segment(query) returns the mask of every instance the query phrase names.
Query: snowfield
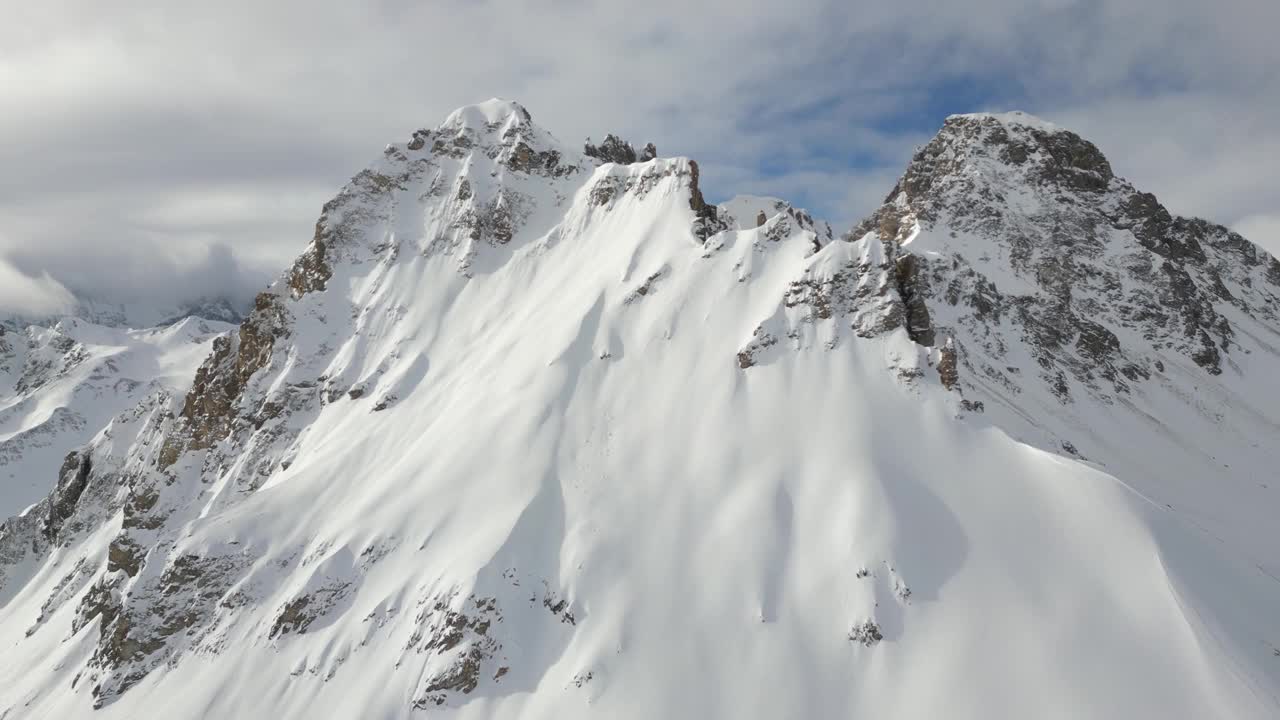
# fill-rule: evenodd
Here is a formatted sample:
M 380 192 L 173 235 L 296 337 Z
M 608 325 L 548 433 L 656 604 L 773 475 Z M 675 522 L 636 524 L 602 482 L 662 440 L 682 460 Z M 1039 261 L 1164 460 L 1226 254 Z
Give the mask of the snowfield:
M 703 202 L 695 163 L 683 157 L 604 164 L 560 144 L 515 103 L 496 100 L 469 107 L 391 147 L 324 209 L 312 244 L 264 295 L 239 331 L 213 339 L 186 326 L 132 335 L 134 367 L 169 390 L 85 421 L 100 429 L 62 473 L 49 498 L 0 530 L 0 718 L 481 718 L 1272 718 L 1280 716 L 1280 468 L 1277 295 L 1263 262 L 1247 276 L 1218 273 L 1251 312 L 1218 306 L 1236 330 L 1219 374 L 1210 373 L 1152 318 L 1146 334 L 1100 312 L 1093 317 L 1120 338 L 1116 354 L 1064 367 L 1065 401 L 1031 337 L 1039 300 L 1007 300 L 1019 309 L 994 319 L 943 299 L 947 278 L 967 256 L 1003 294 L 1045 298 L 1044 277 L 1007 258 L 1003 234 L 983 233 L 903 195 L 869 227 L 843 237 L 781 200 L 740 197 L 718 209 Z M 1078 380 L 1072 369 L 1155 365 L 1167 369 L 1117 386 Z M 1002 189 L 1002 233 L 1056 194 Z M 34 454 L 21 467 L 50 489 L 64 458 Z M 1025 116 L 999 116 L 1011 132 L 1062 132 Z M 118 347 L 122 336 L 84 327 L 86 347 Z M 1115 263 L 1133 237 L 1117 230 L 1099 263 Z M 39 498 L 4 485 L 11 515 Z M 1017 384 L 1002 385 L 981 369 L 997 363 Z

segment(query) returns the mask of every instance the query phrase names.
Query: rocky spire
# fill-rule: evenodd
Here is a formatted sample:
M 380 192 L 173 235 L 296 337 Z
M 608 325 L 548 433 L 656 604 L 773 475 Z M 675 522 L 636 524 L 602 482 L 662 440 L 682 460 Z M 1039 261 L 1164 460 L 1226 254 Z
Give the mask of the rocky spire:
M 626 165 L 638 162 L 648 162 L 658 157 L 656 146 L 652 143 L 647 143 L 638 155 L 630 143 L 611 133 L 609 133 L 600 145 L 594 145 L 588 137 L 584 145 L 583 154 L 603 162 Z
M 602 161 L 620 164 L 630 164 L 636 162 L 637 156 L 635 151 L 631 144 L 610 133 L 600 145 L 593 145 L 589 138 L 584 145 L 584 154 Z

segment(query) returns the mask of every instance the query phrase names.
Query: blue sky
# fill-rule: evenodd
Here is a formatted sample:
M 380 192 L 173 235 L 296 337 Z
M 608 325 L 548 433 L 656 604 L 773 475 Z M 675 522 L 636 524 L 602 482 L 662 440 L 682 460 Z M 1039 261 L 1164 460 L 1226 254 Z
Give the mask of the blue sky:
M 499 95 L 525 103 L 538 122 L 568 143 L 610 132 L 699 160 L 712 199 L 743 193 L 778 195 L 845 226 L 873 208 L 889 190 L 915 146 L 925 143 L 949 113 L 1020 108 L 1070 128 L 1100 145 L 1118 172 L 1156 194 L 1174 211 L 1237 226 L 1257 242 L 1280 251 L 1280 190 L 1274 158 L 1280 157 L 1279 3 L 1248 0 L 1011 0 L 856 2 L 797 0 L 791 2 L 655 0 L 644 5 L 584 0 L 348 3 L 337 0 L 202 3 L 53 0 L 10 8 L 0 29 L 0 106 L 22 110 L 0 114 L 0 263 L 8 277 L 27 276 L 33 297 L 43 281 L 113 298 L 160 299 L 229 287 L 246 294 L 272 276 L 305 245 L 320 205 L 388 142 L 440 121 L 454 107 Z
M 766 142 L 759 155 L 749 159 L 753 185 L 764 190 L 776 186 L 773 194 L 785 193 L 788 175 L 807 170 L 819 175 L 853 173 L 883 180 L 885 173 L 900 174 L 915 147 L 927 141 L 951 114 L 1025 106 L 1026 98 L 1014 96 L 1007 83 L 1001 83 L 994 77 L 961 77 L 921 78 L 907 84 L 875 93 L 892 98 L 893 106 L 873 114 L 859 112 L 858 106 L 838 91 L 777 113 L 765 101 L 739 118 L 735 129 L 740 134 L 768 138 L 786 134 L 786 128 L 801 127 L 809 129 L 794 147 L 771 148 Z M 876 205 L 862 196 L 849 200 L 822 189 L 800 186 L 786 194 L 786 198 L 842 225 L 854 223 Z M 710 177 L 710 193 L 714 199 L 725 199 L 739 191 L 732 179 L 720 180 L 712 169 Z M 711 158 L 731 165 L 736 161 L 730 149 L 713 147 Z M 889 181 L 875 199 L 888 192 L 893 184 Z M 813 127 L 817 118 L 823 127 Z

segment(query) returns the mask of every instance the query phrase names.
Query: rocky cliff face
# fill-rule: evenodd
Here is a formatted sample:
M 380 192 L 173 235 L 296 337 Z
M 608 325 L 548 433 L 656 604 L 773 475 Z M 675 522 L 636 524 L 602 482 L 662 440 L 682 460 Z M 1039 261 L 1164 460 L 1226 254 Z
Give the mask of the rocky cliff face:
M 717 207 L 701 193 L 697 163 L 611 139 L 581 155 L 558 142 L 519 105 L 497 100 L 468 107 L 390 147 L 324 207 L 310 243 L 233 332 L 214 336 L 189 385 L 152 392 L 81 447 L 49 464 L 51 494 L 0 528 L 0 641 L 17 649 L 0 660 L 0 674 L 33 657 L 51 660 L 0 694 L 0 709 L 37 707 L 47 714 L 137 715 L 142 696 L 182 714 L 257 715 L 459 713 L 482 718 L 519 715 L 672 717 L 873 714 L 979 714 L 1011 677 L 1037 692 L 1006 699 L 1014 713 L 1044 714 L 1043 697 L 1079 697 L 1081 712 L 1155 707 L 1166 715 L 1264 717 L 1272 706 L 1244 686 L 1280 687 L 1257 648 L 1280 645 L 1273 609 L 1280 592 L 1256 575 L 1274 566 L 1273 498 L 1251 481 L 1280 459 L 1261 439 L 1274 427 L 1276 302 L 1275 261 L 1223 229 L 1171 216 L 1116 176 L 1098 150 L 1076 136 L 1023 116 L 957 116 L 916 157 L 883 208 L 846 237 L 779 199 L 741 197 Z M 1136 468 L 1170 436 L 1193 437 L 1219 422 L 1225 436 L 1171 451 L 1157 474 Z M 1158 654 L 1168 666 L 1129 673 L 1122 688 L 1091 671 L 1099 651 L 1129 669 Z M 59 368 L 10 350 L 0 369 L 33 384 Z M 1081 422 L 1127 429 L 1122 450 L 1080 434 Z M 1256 385 L 1247 423 L 1219 410 L 1249 382 Z M 1247 682 L 1201 648 L 1207 632 L 1221 652 L 1254 671 Z M 1203 492 L 1225 452 L 1238 480 Z M 1169 672 L 1197 679 L 1168 689 Z M 764 699 L 757 678 L 776 679 Z
M 1101 151 L 1081 137 L 1028 116 L 1011 114 L 950 117 L 941 132 L 918 152 L 882 207 L 853 231 L 854 237 L 873 233 L 892 246 L 907 269 L 903 274 L 903 293 L 934 309 L 940 331 L 962 336 L 962 358 L 971 376 L 1009 388 L 1026 382 L 1009 374 L 1010 352 L 1030 351 L 1036 366 L 1027 369 L 1066 403 L 1082 393 L 1110 399 L 1164 371 L 1165 365 L 1185 357 L 1210 375 L 1220 375 L 1233 359 L 1254 349 L 1237 328 L 1245 322 L 1245 334 L 1280 325 L 1280 290 L 1271 270 L 1276 260 L 1234 232 L 1202 220 L 1173 217 L 1157 200 L 1115 175 Z

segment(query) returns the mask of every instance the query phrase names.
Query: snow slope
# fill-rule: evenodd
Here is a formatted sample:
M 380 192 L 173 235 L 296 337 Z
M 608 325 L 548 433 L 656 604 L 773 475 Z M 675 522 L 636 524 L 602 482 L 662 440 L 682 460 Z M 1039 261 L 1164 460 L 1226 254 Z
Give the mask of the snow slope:
M 1077 390 L 1068 404 L 1031 372 L 1015 396 L 979 383 L 981 327 L 943 308 L 926 280 L 955 223 L 907 198 L 846 239 L 833 239 L 784 209 L 757 223 L 702 201 L 696 164 L 682 157 L 603 165 L 559 144 L 516 104 L 496 100 L 466 108 L 387 151 L 325 207 L 310 247 L 266 294 L 237 333 L 217 341 L 184 398 L 158 398 L 115 420 L 64 471 L 37 524 L 11 519 L 0 538 L 0 717 L 557 717 L 1066 717 L 1271 718 L 1280 710 L 1280 583 L 1272 575 L 1280 532 L 1254 520 L 1277 503 L 1245 482 L 1277 451 L 1256 447 L 1243 471 L 1185 462 L 1210 448 L 1245 449 L 1277 415 L 1260 400 L 1211 430 L 1195 397 L 1232 392 L 1268 368 L 1260 343 L 1234 379 L 1181 360 L 1177 374 L 1139 401 L 1105 403 Z M 1010 367 L 1041 367 L 1018 322 L 1000 330 Z M 1217 513 L 1249 519 L 1238 535 L 1202 522 Z M 1257 311 L 1236 324 L 1261 337 L 1277 326 Z M 1159 450 L 1164 478 L 1137 473 L 1143 453 Z M 1179 451 L 1159 444 L 1167 429 L 1196 432 Z M 1007 296 L 1020 278 L 1013 268 L 996 278 Z M 1164 488 L 1181 495 L 1174 509 L 1152 498 Z M 1114 434 L 1094 442 L 1076 423 Z M 1083 436 L 1075 456 L 1054 443 Z

